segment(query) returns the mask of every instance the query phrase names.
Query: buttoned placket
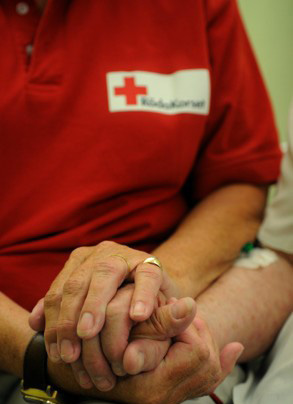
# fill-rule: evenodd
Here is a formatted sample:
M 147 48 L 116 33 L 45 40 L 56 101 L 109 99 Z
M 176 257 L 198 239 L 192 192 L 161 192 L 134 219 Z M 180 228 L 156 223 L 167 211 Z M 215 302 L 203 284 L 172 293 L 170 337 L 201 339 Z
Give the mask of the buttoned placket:
M 25 74 L 24 76 L 28 87 L 48 87 L 57 86 L 61 83 L 63 74 L 63 50 L 62 41 L 54 44 L 54 40 L 59 41 L 62 35 L 61 19 L 63 15 L 62 8 L 64 5 L 64 0 L 49 0 L 43 15 L 42 16 L 33 0 L 19 1 L 4 0 L 6 11 L 15 41 L 16 51 L 18 54 L 18 61 L 22 64 Z
M 23 16 L 27 15 L 30 11 L 30 7 L 28 3 L 26 2 L 17 2 L 15 9 L 16 9 L 16 13 L 21 16 Z M 28 62 L 29 64 L 33 49 L 33 43 L 28 43 L 25 47 L 25 49 L 27 57 L 27 64 Z

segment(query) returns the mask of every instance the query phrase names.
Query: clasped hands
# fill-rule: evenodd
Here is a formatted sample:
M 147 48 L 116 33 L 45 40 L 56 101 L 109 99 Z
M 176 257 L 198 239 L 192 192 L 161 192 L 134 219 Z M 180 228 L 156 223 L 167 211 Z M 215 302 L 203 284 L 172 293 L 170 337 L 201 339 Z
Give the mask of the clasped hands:
M 76 249 L 70 256 L 64 267 L 54 281 L 45 297 L 36 306 L 30 316 L 30 326 L 36 330 L 45 330 L 45 341 L 49 358 L 54 362 L 63 361 L 71 365 L 74 376 L 82 389 L 89 389 L 94 386 L 101 392 L 110 392 L 100 396 L 129 403 L 135 402 L 146 403 L 178 403 L 189 397 L 197 397 L 208 394 L 221 382 L 232 369 L 243 347 L 238 342 L 227 344 L 220 353 L 216 342 L 210 333 L 207 324 L 196 313 L 196 306 L 194 300 L 188 297 L 181 298 L 179 289 L 165 272 L 154 266 L 144 262 L 149 254 L 112 242 L 105 241 L 94 247 L 84 247 Z

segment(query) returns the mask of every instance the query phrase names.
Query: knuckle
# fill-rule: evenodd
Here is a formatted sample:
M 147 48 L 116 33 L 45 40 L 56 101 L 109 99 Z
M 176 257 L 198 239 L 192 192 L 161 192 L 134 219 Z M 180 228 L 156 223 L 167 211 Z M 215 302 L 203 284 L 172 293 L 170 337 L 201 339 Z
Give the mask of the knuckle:
M 76 327 L 76 322 L 73 320 L 67 319 L 63 319 L 58 321 L 56 328 L 58 334 L 66 333 L 71 332 L 71 333 L 75 333 Z
M 71 258 L 79 260 L 83 259 L 86 254 L 87 256 L 88 251 L 88 247 L 78 247 L 71 252 L 70 257 Z
M 205 346 L 201 346 L 197 353 L 197 356 L 200 363 L 204 363 L 208 361 L 210 357 L 210 353 L 209 349 Z
M 148 266 L 142 265 L 144 266 L 139 266 L 137 269 L 137 273 L 142 276 L 148 279 L 153 280 L 158 282 L 161 281 L 161 276 L 162 278 L 161 271 L 161 270 L 155 268 L 153 269 Z
M 44 307 L 45 311 L 49 309 L 54 308 L 57 306 L 60 306 L 62 298 L 62 294 L 60 292 L 56 291 L 50 291 L 45 295 L 44 302 Z
M 116 243 L 112 241 L 107 240 L 103 240 L 103 241 L 99 243 L 96 247 L 96 249 L 97 251 L 102 250 L 106 250 L 110 249 L 109 250 L 113 249 L 113 247 L 117 246 L 117 243 Z
M 168 331 L 168 329 L 166 326 L 166 324 L 163 319 L 158 316 L 156 312 L 155 311 L 151 317 L 150 317 L 148 321 L 149 325 L 153 331 L 154 334 L 160 336 L 160 335 L 162 336 L 166 335 L 166 331 Z
M 53 326 L 48 328 L 46 328 L 44 332 L 44 336 L 45 340 L 49 343 L 56 340 L 57 330 L 57 328 Z
M 63 290 L 64 295 L 76 295 L 80 294 L 81 290 L 83 290 L 84 284 L 85 282 L 83 277 L 71 277 L 64 283 Z
M 104 261 L 99 261 L 94 264 L 94 271 L 97 276 L 103 278 L 115 277 L 120 274 L 121 270 L 120 272 L 119 268 L 114 265 L 113 264 L 113 263 L 106 260 L 102 260 Z

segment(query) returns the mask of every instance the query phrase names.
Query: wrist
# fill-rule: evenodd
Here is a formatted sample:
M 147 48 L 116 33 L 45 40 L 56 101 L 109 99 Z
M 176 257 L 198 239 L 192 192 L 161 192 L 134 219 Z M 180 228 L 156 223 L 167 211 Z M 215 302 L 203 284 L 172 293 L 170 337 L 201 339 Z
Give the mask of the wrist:
M 0 352 L 0 362 L 1 370 L 8 373 L 13 374 L 20 378 L 23 376 L 23 360 L 26 349 L 32 337 L 36 333 L 28 326 L 28 317 L 29 313 L 2 293 L 0 293 L 0 338 L 1 346 L 6 348 Z

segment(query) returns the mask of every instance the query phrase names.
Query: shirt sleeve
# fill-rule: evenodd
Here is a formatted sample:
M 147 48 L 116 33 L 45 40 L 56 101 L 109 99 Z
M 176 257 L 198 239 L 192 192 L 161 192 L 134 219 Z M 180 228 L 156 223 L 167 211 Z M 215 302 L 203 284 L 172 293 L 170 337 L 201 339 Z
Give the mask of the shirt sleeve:
M 293 254 L 293 103 L 289 115 L 289 125 L 288 148 L 283 158 L 281 172 L 281 176 L 277 185 L 277 190 L 272 202 L 267 209 L 265 219 L 259 231 L 259 238 L 262 244 L 272 247 L 286 253 Z
M 194 189 L 196 199 L 200 199 L 215 189 L 230 183 L 270 184 L 278 179 L 281 154 L 273 114 L 268 96 L 242 22 L 235 0 L 207 0 L 206 5 L 207 26 L 211 71 L 211 103 L 210 112 L 204 138 L 194 173 L 195 184 Z

